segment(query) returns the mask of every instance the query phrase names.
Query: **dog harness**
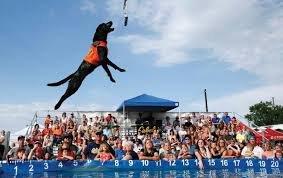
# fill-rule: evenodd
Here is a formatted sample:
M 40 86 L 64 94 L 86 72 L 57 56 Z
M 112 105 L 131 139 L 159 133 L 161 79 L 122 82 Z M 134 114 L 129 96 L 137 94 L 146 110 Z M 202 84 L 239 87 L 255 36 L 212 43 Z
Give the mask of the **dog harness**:
M 84 60 L 89 63 L 92 64 L 96 65 L 100 64 L 100 58 L 98 53 L 98 49 L 97 49 L 100 45 L 100 47 L 104 47 L 107 48 L 107 42 L 105 41 L 95 41 L 91 46 L 89 50 L 87 55 L 85 56 Z

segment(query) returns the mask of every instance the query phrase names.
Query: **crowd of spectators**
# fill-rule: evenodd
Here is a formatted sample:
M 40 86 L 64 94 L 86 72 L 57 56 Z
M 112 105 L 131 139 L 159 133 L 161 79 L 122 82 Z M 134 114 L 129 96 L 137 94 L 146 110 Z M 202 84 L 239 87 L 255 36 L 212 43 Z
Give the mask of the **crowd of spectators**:
M 40 129 L 38 124 L 35 124 L 30 136 L 18 136 L 18 142 L 10 150 L 6 156 L 8 160 L 75 160 L 95 159 L 103 161 L 116 159 L 121 160 L 164 160 L 187 159 L 199 159 L 199 168 L 203 168 L 202 159 L 219 158 L 249 158 L 272 159 L 282 159 L 282 146 L 280 143 L 262 142 L 257 141 L 254 134 L 234 117 L 231 117 L 225 112 L 221 118 L 216 113 L 212 116 L 208 115 L 197 115 L 194 113 L 183 118 L 175 117 L 173 123 L 168 115 L 164 120 L 162 127 L 153 126 L 149 126 L 141 124 L 137 126 L 137 134 L 122 136 L 120 127 L 117 119 L 110 114 L 104 117 L 100 117 L 88 118 L 85 114 L 79 119 L 75 118 L 72 113 L 69 117 L 64 112 L 61 117 L 47 115 L 44 121 L 44 128 Z

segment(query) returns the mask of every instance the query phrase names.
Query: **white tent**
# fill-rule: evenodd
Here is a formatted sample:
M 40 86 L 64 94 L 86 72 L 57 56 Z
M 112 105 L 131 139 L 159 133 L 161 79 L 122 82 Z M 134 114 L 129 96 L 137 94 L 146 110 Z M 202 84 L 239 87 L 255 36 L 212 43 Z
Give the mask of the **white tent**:
M 18 137 L 21 136 L 27 136 L 25 135 L 31 132 L 30 127 L 31 126 L 28 126 L 20 130 L 13 133 L 11 133 L 10 138 L 10 144 L 14 142 L 17 142 Z M 40 131 L 41 130 L 45 127 L 39 124 Z

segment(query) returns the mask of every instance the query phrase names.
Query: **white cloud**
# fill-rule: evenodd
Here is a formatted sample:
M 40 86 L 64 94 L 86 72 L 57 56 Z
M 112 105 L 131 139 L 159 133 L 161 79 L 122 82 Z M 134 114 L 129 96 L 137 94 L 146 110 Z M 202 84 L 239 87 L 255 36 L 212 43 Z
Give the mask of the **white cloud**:
M 95 3 L 91 0 L 83 0 L 81 3 L 80 10 L 84 12 L 89 12 L 87 13 L 95 14 L 96 12 L 96 7 Z
M 273 96 L 275 99 L 275 104 L 279 105 L 283 105 L 283 94 L 282 92 L 283 88 L 283 84 L 277 84 L 279 85 L 275 85 L 265 86 L 261 87 L 247 90 L 242 92 L 232 94 L 227 96 L 223 96 L 219 98 L 209 98 L 209 92 L 208 95 L 208 107 L 209 111 L 213 112 L 222 111 L 228 111 L 235 112 L 239 114 L 244 115 L 248 113 L 249 111 L 249 106 L 253 105 L 260 102 L 261 101 L 271 101 Z M 196 101 L 192 103 L 183 107 L 185 111 L 186 110 L 205 111 L 204 102 L 205 101 Z
M 147 1 L 132 0 L 128 2 L 129 25 L 139 25 L 146 33 L 141 32 L 124 36 L 118 38 L 119 40 L 128 44 L 133 52 L 138 54 L 147 53 L 153 53 L 156 57 L 156 64 L 159 66 L 168 66 L 187 62 L 197 60 L 191 53 L 196 49 L 205 49 L 218 61 L 230 64 L 232 70 L 244 69 L 258 76 L 268 83 L 283 82 L 283 70 L 280 69 L 283 64 L 283 2 L 277 1 L 266 1 L 254 0 L 250 1 L 242 0 L 228 0 L 200 1 L 190 1 L 186 0 L 166 1 L 155 0 Z M 108 2 L 108 11 L 113 15 L 121 15 L 121 1 L 112 0 Z

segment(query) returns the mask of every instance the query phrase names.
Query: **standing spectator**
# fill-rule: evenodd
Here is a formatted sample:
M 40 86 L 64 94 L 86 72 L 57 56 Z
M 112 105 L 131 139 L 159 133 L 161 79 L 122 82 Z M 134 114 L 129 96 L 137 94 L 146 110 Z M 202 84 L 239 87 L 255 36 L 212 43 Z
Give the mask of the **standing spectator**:
M 222 121 L 226 124 L 224 125 L 228 125 L 231 121 L 231 119 L 229 115 L 228 116 L 228 112 L 224 112 L 224 114 L 222 118 Z
M 44 124 L 47 124 L 45 123 L 50 124 L 51 120 L 52 120 L 50 115 L 48 114 L 45 119 L 44 122 Z
M 63 111 L 62 116 L 60 119 L 60 124 L 61 122 L 64 126 L 65 125 L 66 128 L 68 119 L 66 115 L 66 112 L 64 112 Z
M 107 125 L 110 125 L 112 123 L 113 117 L 110 113 L 109 113 L 105 119 L 107 123 Z
M 178 116 L 176 116 L 175 120 L 173 122 L 173 126 L 175 129 L 178 125 L 180 128 L 180 121 Z
M 199 120 L 195 113 L 196 112 L 193 112 L 191 118 L 191 122 L 193 125 L 197 125 L 196 124 L 198 121 Z
M 0 134 L 0 160 L 4 159 L 3 158 L 4 153 L 5 149 L 4 143 L 5 139 L 5 132 L 3 129 Z
M 212 119 L 212 124 L 215 125 L 219 125 L 220 121 L 220 119 L 215 112 Z

